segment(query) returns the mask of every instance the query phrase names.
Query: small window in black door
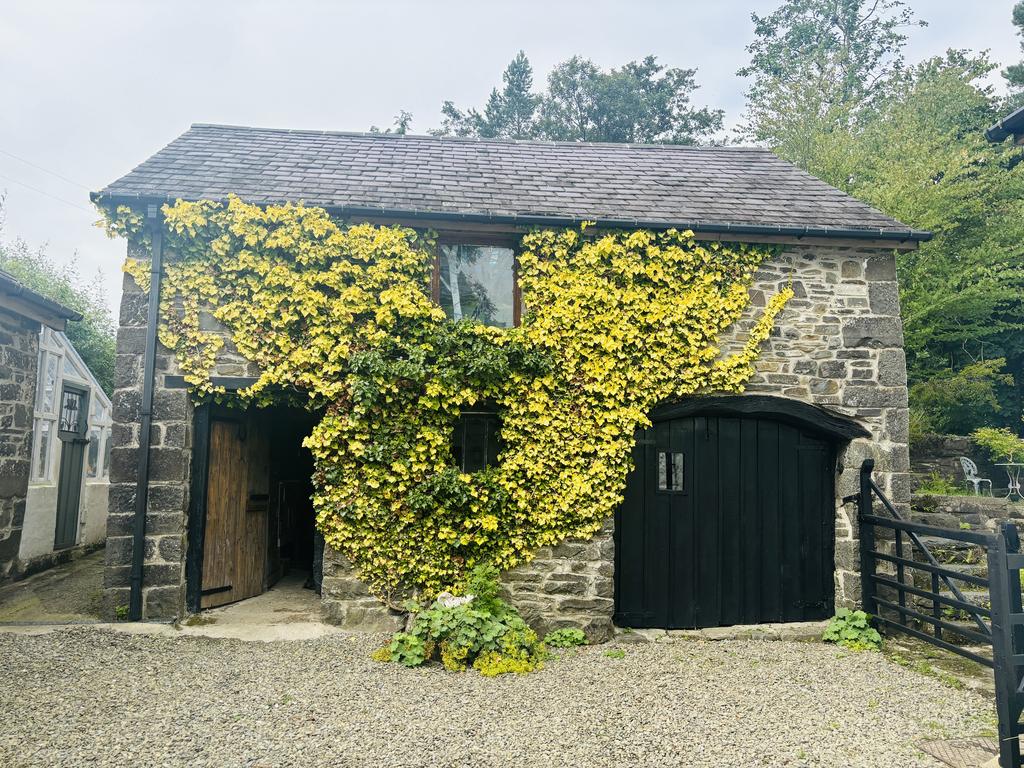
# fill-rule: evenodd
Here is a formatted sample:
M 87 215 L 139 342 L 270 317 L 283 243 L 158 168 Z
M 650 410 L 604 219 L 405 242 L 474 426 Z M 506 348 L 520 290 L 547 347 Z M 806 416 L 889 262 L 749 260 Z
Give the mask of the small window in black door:
M 464 472 L 472 473 L 497 464 L 497 457 L 500 450 L 500 434 L 501 422 L 496 408 L 484 407 L 474 411 L 461 413 L 454 430 L 452 450 L 455 465 Z
M 658 474 L 657 483 L 658 490 L 664 492 L 682 492 L 684 488 L 684 456 L 683 452 L 658 451 L 657 470 Z

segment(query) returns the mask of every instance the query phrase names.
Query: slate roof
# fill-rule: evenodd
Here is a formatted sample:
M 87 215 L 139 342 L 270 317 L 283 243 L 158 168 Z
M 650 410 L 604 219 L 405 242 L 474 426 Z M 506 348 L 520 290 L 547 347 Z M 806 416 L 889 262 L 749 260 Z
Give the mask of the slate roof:
M 254 204 L 296 201 L 326 207 L 344 215 L 405 215 L 533 224 L 594 220 L 606 226 L 690 227 L 695 230 L 875 237 L 890 240 L 924 240 L 929 233 L 916 231 L 815 178 L 766 150 L 754 148 L 519 141 L 271 129 L 197 124 L 146 161 L 92 197 L 114 203 L 135 199 L 225 199 L 230 192 Z

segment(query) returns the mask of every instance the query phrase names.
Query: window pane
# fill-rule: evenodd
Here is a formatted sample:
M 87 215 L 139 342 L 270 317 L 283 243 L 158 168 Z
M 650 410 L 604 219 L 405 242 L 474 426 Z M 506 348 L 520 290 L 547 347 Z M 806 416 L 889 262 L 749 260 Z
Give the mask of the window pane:
M 440 302 L 448 316 L 455 320 L 468 319 L 499 327 L 513 327 L 513 308 L 514 254 L 512 249 L 493 246 L 449 245 L 440 247 Z
M 112 441 L 110 428 L 106 428 L 104 432 L 103 459 L 102 465 L 103 467 L 103 477 L 109 477 L 110 457 Z
M 684 487 L 684 454 L 680 452 L 668 452 L 658 451 L 657 482 L 658 489 L 664 491 L 682 491 Z
M 82 415 L 83 397 L 82 393 L 75 390 L 64 389 L 62 393 L 62 399 L 59 431 L 77 433 L 82 431 L 83 421 Z
M 52 413 L 54 408 L 55 396 L 58 368 L 60 358 L 47 352 L 43 364 L 43 375 L 40 388 L 38 408 L 40 412 Z
M 472 473 L 497 464 L 497 458 L 500 448 L 500 418 L 497 413 L 483 412 L 461 414 L 454 431 L 453 454 L 456 464 L 463 472 Z
M 36 450 L 34 458 L 34 466 L 33 475 L 35 479 L 43 480 L 47 479 L 47 469 L 50 446 L 51 430 L 50 432 L 51 422 L 47 420 L 36 420 Z
M 90 428 L 88 435 L 89 444 L 87 449 L 85 462 L 86 470 L 86 477 L 91 478 L 98 477 L 99 461 L 100 435 L 100 430 L 95 428 Z

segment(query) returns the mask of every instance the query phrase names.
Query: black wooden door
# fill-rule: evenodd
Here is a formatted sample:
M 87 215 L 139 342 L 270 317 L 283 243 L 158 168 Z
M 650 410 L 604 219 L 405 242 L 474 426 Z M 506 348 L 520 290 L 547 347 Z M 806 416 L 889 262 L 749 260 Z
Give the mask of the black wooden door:
M 634 452 L 635 469 L 628 479 L 624 502 L 616 515 L 616 624 L 633 627 L 691 628 L 819 619 L 833 614 L 834 528 L 833 445 L 810 431 L 768 417 L 690 416 L 658 422 L 640 434 Z
M 64 549 L 75 546 L 77 541 L 85 449 L 88 444 L 86 436 L 89 398 L 87 389 L 65 384 L 62 390 L 57 434 L 61 444 L 60 460 L 58 478 L 56 518 L 54 540 L 54 549 Z

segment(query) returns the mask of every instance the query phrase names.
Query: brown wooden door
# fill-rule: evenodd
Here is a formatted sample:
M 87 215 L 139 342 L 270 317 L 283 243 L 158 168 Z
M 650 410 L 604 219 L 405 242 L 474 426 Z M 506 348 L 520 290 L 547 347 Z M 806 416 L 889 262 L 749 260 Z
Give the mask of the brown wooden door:
M 241 421 L 213 420 L 210 427 L 209 466 L 203 558 L 201 608 L 209 608 L 258 595 L 264 590 L 266 565 L 269 488 L 269 441 L 254 418 L 246 417 Z

